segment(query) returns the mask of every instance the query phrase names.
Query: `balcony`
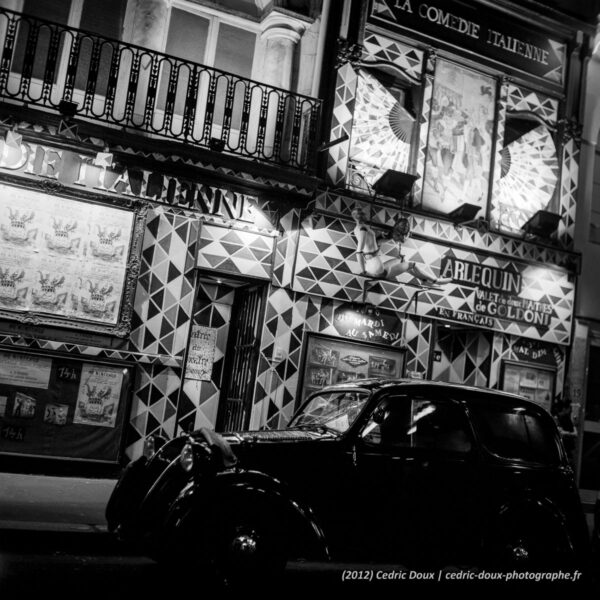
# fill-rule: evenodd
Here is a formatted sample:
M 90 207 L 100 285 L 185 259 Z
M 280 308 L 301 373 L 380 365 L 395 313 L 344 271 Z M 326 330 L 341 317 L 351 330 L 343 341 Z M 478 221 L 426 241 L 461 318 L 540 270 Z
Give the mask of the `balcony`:
M 0 66 L 0 97 L 6 102 L 16 102 L 149 135 L 282 167 L 313 175 L 316 162 L 316 142 L 322 101 L 199 64 L 80 30 L 0 8 L 0 43 L 3 48 Z

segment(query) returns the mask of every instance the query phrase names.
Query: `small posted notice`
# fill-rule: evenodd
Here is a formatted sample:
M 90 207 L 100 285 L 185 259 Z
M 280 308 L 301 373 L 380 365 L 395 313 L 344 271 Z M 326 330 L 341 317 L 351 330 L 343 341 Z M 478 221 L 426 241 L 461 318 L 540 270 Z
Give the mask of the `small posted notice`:
M 217 329 L 209 327 L 194 325 L 191 333 L 186 366 L 186 378 L 202 381 L 211 381 L 216 345 L 216 339 Z

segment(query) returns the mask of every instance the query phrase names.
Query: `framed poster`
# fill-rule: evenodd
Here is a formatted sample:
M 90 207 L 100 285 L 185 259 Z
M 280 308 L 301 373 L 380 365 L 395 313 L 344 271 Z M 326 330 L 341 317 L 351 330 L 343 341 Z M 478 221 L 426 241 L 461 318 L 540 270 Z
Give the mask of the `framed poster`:
M 442 59 L 437 59 L 430 118 L 428 149 L 424 177 L 423 208 L 446 213 L 465 203 L 481 206 L 482 211 L 479 216 L 486 216 L 489 180 L 492 154 L 492 138 L 495 114 L 496 83 L 493 78 Z
M 45 325 L 52 325 L 96 331 L 124 337 L 128 334 L 145 220 L 145 209 L 142 203 L 135 202 L 129 206 L 102 203 L 51 194 L 0 183 L 0 317 Z
M 535 364 L 504 360 L 502 364 L 501 385 L 502 390 L 520 395 L 538 404 L 551 411 L 554 394 L 556 370 L 550 367 Z
M 374 377 L 390 379 L 402 376 L 404 367 L 404 351 L 390 347 L 389 345 L 362 343 L 356 341 L 316 334 L 308 334 L 304 346 L 304 362 L 301 372 L 300 379 L 302 388 L 298 398 L 302 401 L 311 393 L 331 384 L 337 384 Z
M 123 432 L 128 412 L 129 387 L 133 377 L 133 366 L 123 363 L 94 361 L 77 357 L 54 356 L 24 351 L 0 350 L 0 365 L 9 364 L 11 368 L 3 370 L 0 380 L 0 454 L 5 454 L 116 463 L 120 460 Z M 24 377 L 23 373 L 35 370 L 34 364 L 40 364 L 39 377 Z

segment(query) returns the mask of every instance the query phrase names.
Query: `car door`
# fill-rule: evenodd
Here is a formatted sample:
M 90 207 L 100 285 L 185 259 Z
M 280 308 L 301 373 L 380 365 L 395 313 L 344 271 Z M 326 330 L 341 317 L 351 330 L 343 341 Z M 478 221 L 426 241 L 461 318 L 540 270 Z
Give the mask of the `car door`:
M 416 393 L 389 393 L 383 396 L 360 432 L 356 447 L 356 478 L 360 483 L 362 506 L 365 512 L 361 532 L 367 547 L 367 540 L 378 558 L 404 564 L 423 564 L 448 561 L 450 556 L 462 554 L 462 546 L 466 544 L 468 522 L 476 476 L 476 461 L 472 433 L 463 408 L 457 401 Z

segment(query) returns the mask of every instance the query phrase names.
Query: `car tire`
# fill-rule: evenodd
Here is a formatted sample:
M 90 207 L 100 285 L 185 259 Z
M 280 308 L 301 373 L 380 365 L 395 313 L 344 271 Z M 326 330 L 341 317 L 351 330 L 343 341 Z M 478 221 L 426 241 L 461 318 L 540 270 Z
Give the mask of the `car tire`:
M 572 567 L 575 561 L 575 556 L 567 533 L 559 523 L 545 519 L 530 518 L 505 523 L 493 533 L 487 545 L 486 555 L 488 566 L 495 570 L 501 571 L 510 570 L 534 571 L 539 570 L 566 569 Z
M 281 511 L 261 509 L 256 507 L 236 504 L 224 510 L 220 510 L 212 528 L 212 562 L 216 577 L 224 582 L 229 588 L 252 587 L 266 582 L 273 583 L 281 576 L 287 562 L 287 554 L 283 532 L 285 528 L 281 518 Z
M 258 508 L 255 501 L 247 499 L 243 501 L 223 501 L 214 509 L 206 508 L 202 514 L 194 513 L 181 520 L 178 527 L 167 534 L 160 545 L 161 551 L 155 558 L 166 570 L 179 578 L 196 577 L 200 571 L 204 581 L 217 588 L 245 588 L 276 581 L 283 572 L 288 559 L 284 532 L 286 528 L 280 516 L 282 512 L 273 507 Z

